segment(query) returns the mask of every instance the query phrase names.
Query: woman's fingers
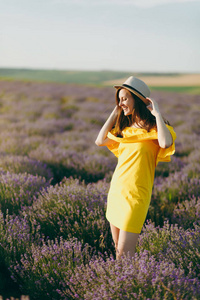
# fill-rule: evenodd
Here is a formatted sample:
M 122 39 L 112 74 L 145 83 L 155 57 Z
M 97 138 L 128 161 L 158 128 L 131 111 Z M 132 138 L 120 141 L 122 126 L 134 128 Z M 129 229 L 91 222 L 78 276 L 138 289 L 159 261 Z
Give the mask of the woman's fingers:
M 151 112 L 153 109 L 151 106 L 147 106 L 147 110 L 148 108 Z
M 150 105 L 152 102 L 153 102 L 151 98 L 146 97 L 146 98 L 149 102 Z

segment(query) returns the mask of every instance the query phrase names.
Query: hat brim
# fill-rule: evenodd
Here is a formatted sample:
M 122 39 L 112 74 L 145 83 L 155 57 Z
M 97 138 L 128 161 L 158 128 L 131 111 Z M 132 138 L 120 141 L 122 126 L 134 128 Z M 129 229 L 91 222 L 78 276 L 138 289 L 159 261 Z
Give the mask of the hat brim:
M 115 86 L 113 87 L 117 89 L 121 89 L 121 88 L 129 90 L 131 92 L 141 99 L 146 105 L 149 105 L 149 100 L 144 97 L 139 93 L 135 90 L 133 89 L 130 88 L 132 87 L 129 87 L 121 85 L 117 85 Z

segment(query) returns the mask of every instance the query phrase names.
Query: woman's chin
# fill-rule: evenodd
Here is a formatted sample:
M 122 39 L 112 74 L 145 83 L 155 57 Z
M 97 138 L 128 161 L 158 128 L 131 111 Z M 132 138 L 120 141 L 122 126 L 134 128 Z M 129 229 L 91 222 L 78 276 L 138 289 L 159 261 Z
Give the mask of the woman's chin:
M 131 115 L 131 112 L 127 112 L 129 111 L 125 112 L 124 113 L 125 116 Z

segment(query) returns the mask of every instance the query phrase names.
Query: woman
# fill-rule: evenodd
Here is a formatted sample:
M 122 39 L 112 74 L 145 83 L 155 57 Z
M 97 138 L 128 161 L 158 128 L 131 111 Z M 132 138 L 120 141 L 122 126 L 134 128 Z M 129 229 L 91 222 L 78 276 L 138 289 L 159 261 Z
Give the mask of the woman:
M 118 259 L 123 254 L 128 254 L 132 257 L 135 253 L 136 244 L 146 218 L 151 198 L 155 169 L 158 161 L 170 161 L 170 155 L 174 154 L 175 150 L 174 142 L 176 135 L 173 129 L 168 122 L 163 120 L 156 101 L 150 98 L 150 91 L 147 85 L 139 79 L 131 76 L 121 85 L 116 86 L 116 105 L 114 109 L 100 131 L 95 142 L 98 146 L 107 146 L 118 158 L 118 163 L 112 177 L 108 196 L 106 216 L 110 223 L 111 231 L 116 250 L 116 258 Z

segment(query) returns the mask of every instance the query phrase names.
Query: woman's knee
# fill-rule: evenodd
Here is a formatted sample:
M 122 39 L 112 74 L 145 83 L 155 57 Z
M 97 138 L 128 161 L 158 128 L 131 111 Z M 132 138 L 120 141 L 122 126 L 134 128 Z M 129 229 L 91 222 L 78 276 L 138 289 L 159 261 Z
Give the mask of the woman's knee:
M 119 238 L 118 240 L 118 244 L 125 245 L 123 246 L 130 245 L 128 246 L 136 245 L 138 240 L 139 234 L 139 233 L 128 232 L 126 231 L 120 230 Z
M 138 240 L 139 234 L 135 233 L 132 233 L 124 231 L 121 230 L 119 236 L 117 251 L 119 257 L 120 256 L 124 254 L 127 255 L 134 256 L 137 242 Z

